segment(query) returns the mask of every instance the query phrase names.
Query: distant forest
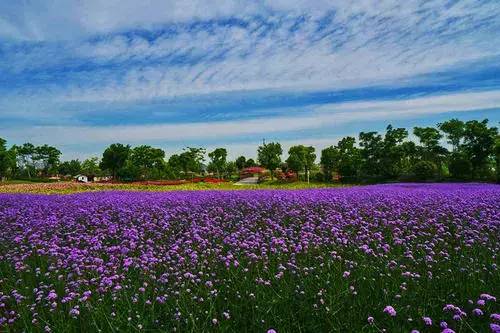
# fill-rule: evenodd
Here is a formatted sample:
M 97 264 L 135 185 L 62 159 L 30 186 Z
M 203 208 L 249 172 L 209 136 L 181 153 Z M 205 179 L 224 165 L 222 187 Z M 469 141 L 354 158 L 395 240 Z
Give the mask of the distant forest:
M 290 148 L 286 159 L 282 161 L 283 149 L 279 142 L 264 143 L 257 148 L 257 161 L 241 156 L 233 161 L 228 160 L 228 151 L 221 147 L 207 153 L 204 148 L 187 147 L 182 152 L 168 157 L 162 149 L 144 145 L 134 147 L 119 143 L 112 144 L 104 150 L 101 158 L 92 158 L 84 160 L 61 161 L 61 151 L 50 145 L 36 145 L 29 143 L 8 147 L 5 139 L 0 138 L 0 179 L 26 179 L 42 181 L 52 178 L 71 178 L 79 174 L 95 177 L 107 176 L 122 181 L 172 179 L 184 179 L 200 175 L 211 174 L 219 178 L 236 179 L 240 171 L 248 167 L 261 166 L 269 170 L 268 177 L 282 181 L 291 181 L 298 179 L 326 182 L 369 183 L 392 181 L 498 181 L 500 177 L 500 138 L 497 128 L 489 125 L 487 120 L 461 121 L 457 119 L 452 119 L 431 127 L 414 127 L 412 132 L 416 140 L 409 140 L 409 130 L 388 125 L 385 133 L 371 132 L 360 132 L 357 138 L 349 136 L 343 138 L 336 144 L 317 152 L 314 146 L 297 145 Z

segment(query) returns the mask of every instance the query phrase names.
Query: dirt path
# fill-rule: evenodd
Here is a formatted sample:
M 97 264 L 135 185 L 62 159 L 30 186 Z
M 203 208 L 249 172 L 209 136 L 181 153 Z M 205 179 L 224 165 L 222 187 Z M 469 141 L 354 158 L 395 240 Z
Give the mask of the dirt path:
M 242 179 L 234 184 L 235 185 L 254 185 L 258 184 L 259 179 L 256 175 L 255 177 L 250 177 Z

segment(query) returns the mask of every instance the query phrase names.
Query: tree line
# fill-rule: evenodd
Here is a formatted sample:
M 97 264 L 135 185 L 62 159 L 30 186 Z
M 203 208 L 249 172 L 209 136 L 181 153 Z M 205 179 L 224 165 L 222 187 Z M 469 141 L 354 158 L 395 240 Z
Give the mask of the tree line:
M 469 180 L 492 181 L 500 179 L 500 138 L 497 128 L 489 126 L 487 119 L 466 121 L 452 119 L 431 127 L 413 127 L 412 132 L 415 139 L 410 141 L 408 129 L 388 125 L 384 133 L 372 132 L 360 132 L 358 138 L 348 136 L 343 138 L 336 144 L 323 149 L 318 157 L 313 146 L 298 145 L 290 147 L 287 158 L 282 161 L 283 149 L 279 142 L 264 143 L 257 148 L 257 161 L 241 156 L 233 161 L 228 161 L 228 151 L 224 148 L 217 148 L 207 153 L 204 148 L 188 147 L 178 154 L 173 154 L 167 160 L 164 150 L 147 145 L 132 146 L 119 143 L 112 144 L 105 149 L 100 159 L 95 157 L 84 160 L 61 161 L 61 152 L 55 147 L 47 145 L 36 146 L 30 143 L 8 147 L 6 140 L 0 138 L 0 178 L 43 179 L 56 175 L 71 176 L 82 174 L 89 176 L 110 176 L 114 179 L 125 181 L 140 180 L 179 179 L 210 173 L 219 178 L 231 179 L 237 177 L 239 171 L 248 167 L 261 166 L 269 170 L 269 178 L 288 179 L 286 175 L 294 175 L 308 181 L 312 178 L 316 181 L 371 182 L 421 180 Z

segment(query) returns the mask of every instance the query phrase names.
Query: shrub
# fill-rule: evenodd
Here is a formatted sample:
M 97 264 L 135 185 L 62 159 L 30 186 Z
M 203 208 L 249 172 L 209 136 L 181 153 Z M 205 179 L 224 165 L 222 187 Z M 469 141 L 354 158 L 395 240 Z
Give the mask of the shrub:
M 321 172 L 317 172 L 314 176 L 313 179 L 318 182 L 323 182 L 327 181 L 327 177 L 322 173 Z
M 413 172 L 415 176 L 416 179 L 420 181 L 430 180 L 434 178 L 436 174 L 437 170 L 437 166 L 433 162 L 427 161 L 418 161 L 413 167 Z

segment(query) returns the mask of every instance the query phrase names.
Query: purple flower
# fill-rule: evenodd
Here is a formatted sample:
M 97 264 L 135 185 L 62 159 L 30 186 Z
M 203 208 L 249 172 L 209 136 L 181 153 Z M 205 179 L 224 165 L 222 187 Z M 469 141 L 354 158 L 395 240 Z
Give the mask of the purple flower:
M 273 329 L 270 329 L 266 332 L 269 333 L 277 333 L 277 331 Z
M 491 331 L 494 333 L 500 333 L 500 325 L 493 323 L 491 323 L 490 326 Z
M 52 292 L 51 290 L 47 296 L 47 300 L 50 302 L 52 302 L 57 299 L 57 295 L 53 289 Z
M 487 301 L 491 301 L 495 302 L 496 301 L 496 297 L 493 296 L 485 293 L 484 293 L 480 295 L 480 298 Z
M 354 297 L 389 316 L 409 315 L 408 325 L 431 327 L 439 317 L 420 317 L 431 309 L 425 304 L 414 304 L 407 298 L 426 284 L 439 284 L 445 277 L 451 280 L 443 289 L 456 304 L 478 303 L 469 314 L 486 316 L 486 305 L 496 299 L 488 289 L 476 299 L 459 298 L 459 282 L 463 276 L 469 284 L 478 280 L 489 281 L 499 269 L 483 259 L 495 256 L 498 249 L 496 242 L 500 227 L 497 222 L 500 189 L 497 185 L 477 184 L 399 184 L 333 189 L 278 191 L 120 192 L 105 192 L 47 196 L 0 194 L 0 244 L 0 262 L 11 266 L 13 274 L 0 277 L 0 332 L 10 321 L 14 323 L 13 331 L 23 327 L 18 313 L 32 314 L 24 323 L 36 322 L 39 330 L 52 318 L 82 315 L 86 309 L 130 302 L 130 312 L 124 313 L 114 306 L 107 310 L 115 323 L 139 327 L 144 318 L 137 318 L 135 311 L 143 306 L 159 308 L 183 331 L 190 331 L 189 307 L 178 306 L 188 299 L 192 307 L 203 309 L 215 303 L 213 312 L 195 315 L 202 328 L 212 324 L 209 313 L 217 313 L 217 325 L 238 325 L 222 299 L 229 301 L 234 297 L 248 302 L 260 312 L 275 294 L 303 299 L 318 311 L 333 312 L 331 299 L 341 302 Z M 346 294 L 331 298 L 338 292 L 323 273 L 328 272 L 348 280 L 355 269 L 357 273 Z M 372 295 L 357 283 L 369 283 L 373 277 L 387 287 L 382 297 L 365 300 Z M 442 304 L 447 317 L 464 321 L 466 313 L 455 304 Z M 472 264 L 455 266 L 448 264 L 459 255 Z M 28 274 L 35 276 L 35 285 L 29 288 L 24 277 Z M 471 248 L 480 250 L 485 256 L 467 257 Z M 367 267 L 379 272 L 379 276 L 362 276 Z M 315 280 L 317 288 L 307 284 L 289 282 Z M 492 314 L 490 322 L 499 325 L 499 314 Z M 68 330 L 76 330 L 77 321 L 68 321 Z M 232 291 L 240 279 L 249 281 Z M 375 319 L 369 315 L 367 324 L 375 324 Z M 448 324 L 440 322 L 441 330 L 448 329 Z M 395 286 L 391 284 L 396 280 L 403 280 Z M 263 315 L 264 324 L 270 319 Z M 394 300 L 394 307 L 386 304 Z
M 455 333 L 455 331 L 449 328 L 445 328 L 441 333 Z
M 75 318 L 79 316 L 80 312 L 78 306 L 76 306 L 70 310 L 69 313 L 71 317 Z
M 447 304 L 443 307 L 443 311 L 447 311 L 454 312 L 456 311 L 457 307 L 452 304 Z
M 478 316 L 482 316 L 483 315 L 483 311 L 481 309 L 477 308 L 474 308 L 476 309 L 472 309 L 474 310 L 472 311 L 474 315 Z
M 396 316 L 397 312 L 396 311 L 392 306 L 389 305 L 384 308 L 383 312 L 388 314 L 393 317 Z

